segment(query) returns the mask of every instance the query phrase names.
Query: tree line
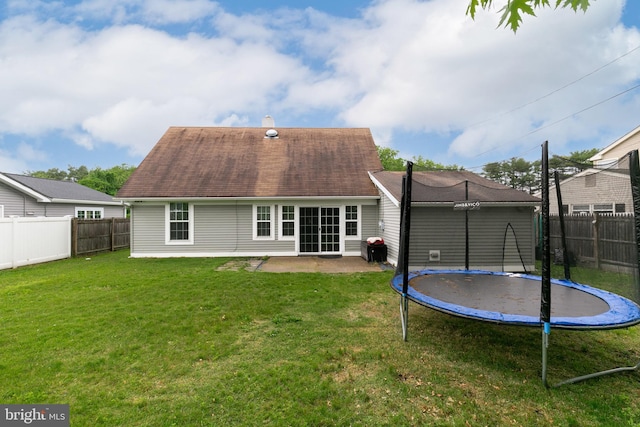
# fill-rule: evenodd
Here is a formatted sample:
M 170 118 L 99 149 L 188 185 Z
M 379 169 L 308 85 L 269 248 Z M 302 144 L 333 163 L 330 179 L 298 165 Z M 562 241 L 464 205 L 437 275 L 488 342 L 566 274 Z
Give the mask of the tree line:
M 508 160 L 488 163 L 483 166 L 481 175 L 489 179 L 519 190 L 534 193 L 540 189 L 541 181 L 541 160 L 529 161 L 519 157 L 515 157 Z M 561 180 L 592 167 L 592 163 L 588 160 L 600 150 L 596 148 L 592 149 L 572 152 L 567 156 L 554 155 L 548 159 L 550 172 L 558 171 Z M 377 147 L 384 170 L 399 171 L 406 169 L 406 161 L 398 156 L 398 151 L 387 147 Z M 428 160 L 418 156 L 411 160 L 414 164 L 414 170 L 418 171 L 455 170 L 464 170 L 464 168 L 457 165 L 445 165 Z
M 85 166 L 76 167 L 69 165 L 66 171 L 56 168 L 52 168 L 45 171 L 27 171 L 26 174 L 34 177 L 66 181 L 72 181 L 85 186 L 107 194 L 115 196 L 117 192 L 124 184 L 136 168 L 135 166 L 124 164 L 107 169 L 103 169 L 99 167 L 89 169 Z

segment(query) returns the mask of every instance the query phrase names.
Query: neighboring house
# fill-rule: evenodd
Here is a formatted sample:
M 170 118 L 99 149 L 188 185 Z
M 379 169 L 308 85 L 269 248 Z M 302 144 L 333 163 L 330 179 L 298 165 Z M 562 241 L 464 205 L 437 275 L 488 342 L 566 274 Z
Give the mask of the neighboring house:
M 56 217 L 71 216 L 89 219 L 112 218 L 110 217 L 122 218 L 126 216 L 125 207 L 122 202 L 116 202 L 111 196 L 70 181 L 60 181 L 7 173 L 0 173 L 0 218 L 13 216 L 22 217 Z
M 468 221 L 469 268 L 497 271 L 533 271 L 535 263 L 534 209 L 540 204 L 540 199 L 466 171 L 413 172 L 412 196 L 409 269 L 423 269 L 464 268 L 467 242 L 467 217 Z M 381 233 L 388 249 L 388 258 L 393 264 L 398 262 L 403 172 L 382 171 L 371 173 L 371 178 L 381 192 L 379 222 L 384 229 Z M 465 206 L 473 210 L 462 210 Z
M 157 143 L 118 193 L 117 198 L 131 204 L 131 257 L 271 256 L 322 255 L 360 256 L 361 241 L 379 234 L 378 221 L 379 193 L 369 178 L 368 172 L 383 169 L 369 129 L 198 127 L 171 127 Z
M 631 131 L 615 141 L 593 156 L 588 161 L 592 161 L 595 168 L 607 168 L 611 167 L 624 168 L 622 169 L 628 168 L 628 164 L 624 162 L 617 166 L 620 159 L 627 155 L 630 151 L 640 149 L 640 125 Z
M 629 152 L 640 149 L 640 126 L 639 126 L 609 145 L 589 159 L 593 164 L 593 168 L 585 170 L 560 182 L 563 210 L 564 214 L 590 214 L 597 213 L 616 214 L 633 212 L 633 205 L 629 172 Z M 550 214 L 559 214 L 555 184 L 550 182 Z
M 612 168 L 608 169 L 595 169 L 591 168 L 583 171 L 560 182 L 561 195 L 564 214 L 576 215 L 597 213 L 602 214 L 616 214 L 633 212 L 633 206 L 629 170 Z M 555 184 L 550 186 L 549 195 L 549 210 L 551 214 L 559 214 L 556 188 Z

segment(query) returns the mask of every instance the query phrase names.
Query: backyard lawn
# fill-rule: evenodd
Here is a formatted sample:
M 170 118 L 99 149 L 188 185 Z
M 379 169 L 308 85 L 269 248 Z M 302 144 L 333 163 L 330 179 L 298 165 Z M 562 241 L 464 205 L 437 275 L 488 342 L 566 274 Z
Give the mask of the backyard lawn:
M 409 342 L 401 340 L 398 295 L 388 287 L 392 272 L 341 274 L 216 271 L 227 259 L 129 259 L 127 250 L 9 270 L 0 271 L 0 404 L 61 403 L 70 404 L 71 426 L 262 426 L 266 425 L 335 426 L 421 425 L 458 426 L 554 425 L 559 426 L 640 426 L 640 372 L 621 373 L 548 390 L 541 383 L 541 329 L 494 325 L 452 317 L 410 304 Z M 551 383 L 592 372 L 640 362 L 640 326 L 612 331 L 551 331 L 548 378 Z M 582 282 L 620 280 L 617 276 L 582 271 Z

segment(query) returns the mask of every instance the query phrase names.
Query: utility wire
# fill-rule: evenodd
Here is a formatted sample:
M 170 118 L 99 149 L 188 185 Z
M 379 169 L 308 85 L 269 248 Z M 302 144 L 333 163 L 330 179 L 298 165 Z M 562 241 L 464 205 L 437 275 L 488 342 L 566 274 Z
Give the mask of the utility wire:
M 601 66 L 577 79 L 558 88 L 544 95 L 526 103 L 490 118 L 472 124 L 468 127 L 474 127 L 497 119 L 540 101 L 568 87 L 573 85 L 590 76 L 598 72 L 632 53 L 640 48 L 640 44 L 624 54 Z
M 556 121 L 544 126 L 538 128 L 522 136 L 517 139 L 523 138 L 530 135 L 555 125 L 563 121 L 596 107 L 618 97 L 634 90 L 640 87 L 640 84 L 638 84 L 621 92 L 599 102 L 583 109 L 577 112 L 564 117 Z
M 533 130 L 525 134 L 514 139 L 518 140 L 526 137 L 555 125 L 571 118 L 605 103 L 611 100 L 623 95 L 636 89 L 640 88 L 640 83 L 634 86 L 589 106 L 577 112 L 573 113 L 553 122 L 546 125 Z M 478 154 L 473 157 L 477 158 L 482 156 L 499 148 L 500 147 L 495 147 Z M 468 169 L 476 169 L 484 167 L 484 166 L 477 166 L 471 167 Z M 531 152 L 535 147 L 526 151 L 525 153 Z

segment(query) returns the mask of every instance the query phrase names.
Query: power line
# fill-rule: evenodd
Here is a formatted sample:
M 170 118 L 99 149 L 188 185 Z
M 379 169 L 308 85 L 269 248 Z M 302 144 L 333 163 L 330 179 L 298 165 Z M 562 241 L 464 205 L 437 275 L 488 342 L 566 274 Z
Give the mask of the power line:
M 596 107 L 625 94 L 634 90 L 640 88 L 640 83 L 634 86 L 600 101 L 585 108 L 577 112 L 573 113 L 553 122 L 546 125 L 533 130 L 525 134 L 515 138 L 515 141 L 526 137 L 555 125 Z M 477 158 L 482 156 L 497 149 L 499 147 L 494 147 L 490 149 L 478 154 L 473 157 Z
M 640 84 L 638 84 L 621 92 L 590 106 L 583 109 L 577 112 L 564 117 L 556 121 L 544 126 L 538 128 L 522 136 L 518 139 L 528 136 L 555 125 L 563 121 L 596 107 L 618 97 L 634 90 L 640 87 Z
M 564 85 L 542 96 L 499 114 L 491 118 L 487 119 L 472 124 L 468 127 L 474 127 L 497 119 L 533 104 L 542 100 L 573 85 L 590 76 L 598 72 L 612 64 L 629 55 L 640 48 L 640 44 L 634 48 L 620 56 L 590 72 L 571 82 Z

